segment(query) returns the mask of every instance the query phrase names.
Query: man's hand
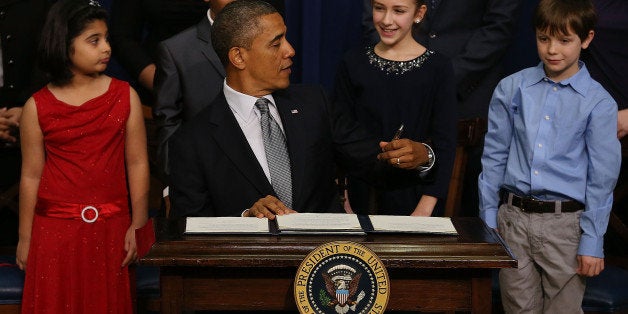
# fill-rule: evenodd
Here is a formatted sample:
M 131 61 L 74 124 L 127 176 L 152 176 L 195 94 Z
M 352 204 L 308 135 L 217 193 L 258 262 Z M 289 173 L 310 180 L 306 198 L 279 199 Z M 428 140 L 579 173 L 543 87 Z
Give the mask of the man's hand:
M 591 277 L 599 275 L 604 268 L 604 259 L 591 256 L 579 255 L 577 257 L 578 264 L 578 268 L 576 269 L 576 273 L 583 276 Z
M 379 145 L 383 152 L 378 155 L 378 159 L 387 162 L 395 167 L 403 169 L 416 169 L 420 166 L 425 165 L 429 160 L 426 147 L 421 143 L 406 139 L 400 139 L 389 142 L 380 142 Z
M 290 209 L 283 204 L 279 199 L 274 196 L 269 195 L 265 197 L 260 199 L 251 206 L 244 214 L 245 217 L 253 217 L 262 218 L 266 217 L 272 221 L 276 215 L 281 215 L 285 214 L 296 213 L 296 211 Z
M 618 110 L 618 118 L 617 133 L 617 137 L 620 139 L 625 136 L 628 132 L 628 109 Z
M 22 109 L 21 107 L 15 107 L 10 109 L 4 108 L 0 108 L 0 140 L 5 141 L 12 142 L 16 142 L 15 134 L 11 134 L 11 130 L 19 128 L 19 121 L 21 117 Z

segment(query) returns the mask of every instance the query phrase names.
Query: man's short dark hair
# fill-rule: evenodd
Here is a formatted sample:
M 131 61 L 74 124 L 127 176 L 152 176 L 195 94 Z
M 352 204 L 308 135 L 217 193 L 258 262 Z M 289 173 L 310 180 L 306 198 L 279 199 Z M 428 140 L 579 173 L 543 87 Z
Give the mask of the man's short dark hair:
M 549 31 L 550 35 L 554 36 L 562 34 L 567 34 L 570 27 L 576 35 L 582 40 L 586 39 L 590 31 L 594 29 L 597 19 L 596 13 L 593 5 L 590 0 L 541 0 L 535 11 L 533 23 L 536 30 Z
M 278 12 L 274 7 L 266 2 L 258 0 L 239 0 L 227 4 L 216 17 L 212 27 L 212 32 L 211 34 L 213 47 L 221 61 L 222 65 L 226 67 L 229 62 L 228 54 L 230 49 L 234 47 L 241 47 L 249 49 L 252 45 L 253 39 L 263 31 L 260 26 L 260 17 Z

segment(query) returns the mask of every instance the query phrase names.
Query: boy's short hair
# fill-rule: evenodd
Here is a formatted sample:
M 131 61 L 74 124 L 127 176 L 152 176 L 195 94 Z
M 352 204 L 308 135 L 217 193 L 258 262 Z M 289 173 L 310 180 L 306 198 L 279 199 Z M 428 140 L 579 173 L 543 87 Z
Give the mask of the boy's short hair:
M 549 31 L 550 35 L 568 34 L 569 27 L 583 41 L 588 35 L 589 31 L 593 30 L 597 20 L 597 16 L 593 4 L 590 0 L 541 0 L 536 9 L 533 19 L 533 24 L 536 30 Z

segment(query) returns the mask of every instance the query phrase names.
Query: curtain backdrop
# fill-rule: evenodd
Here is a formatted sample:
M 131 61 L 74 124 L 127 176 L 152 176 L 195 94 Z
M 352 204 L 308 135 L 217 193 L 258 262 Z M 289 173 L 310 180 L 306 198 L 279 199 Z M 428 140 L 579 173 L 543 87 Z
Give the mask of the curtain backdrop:
M 288 39 L 296 51 L 292 76 L 292 83 L 322 84 L 328 91 L 332 88 L 338 64 L 344 54 L 348 49 L 361 44 L 362 33 L 361 28 L 362 0 L 286 0 L 286 16 L 288 31 Z

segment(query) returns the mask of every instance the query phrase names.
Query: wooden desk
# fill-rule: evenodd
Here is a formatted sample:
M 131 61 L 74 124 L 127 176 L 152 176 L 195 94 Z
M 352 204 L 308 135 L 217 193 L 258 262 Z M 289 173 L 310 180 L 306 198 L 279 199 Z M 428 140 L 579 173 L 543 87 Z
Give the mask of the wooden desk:
M 338 240 L 354 241 L 367 246 L 378 255 L 387 268 L 391 282 L 391 290 L 387 310 L 434 311 L 470 310 L 474 313 L 491 313 L 491 270 L 501 268 L 516 267 L 516 261 L 492 229 L 487 228 L 479 218 L 452 218 L 460 236 L 370 234 L 365 236 L 331 236 L 189 235 L 183 235 L 185 221 L 156 220 L 157 242 L 140 263 L 161 267 L 161 313 L 179 313 L 183 310 L 274 310 L 297 311 L 293 296 L 293 282 L 297 267 L 308 253 L 322 243 Z

